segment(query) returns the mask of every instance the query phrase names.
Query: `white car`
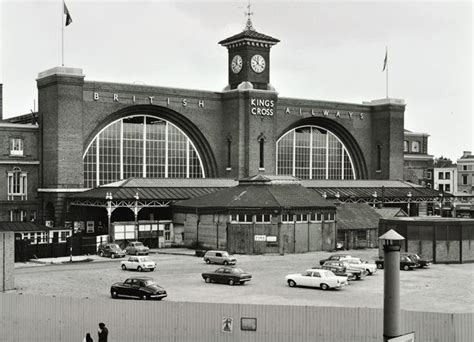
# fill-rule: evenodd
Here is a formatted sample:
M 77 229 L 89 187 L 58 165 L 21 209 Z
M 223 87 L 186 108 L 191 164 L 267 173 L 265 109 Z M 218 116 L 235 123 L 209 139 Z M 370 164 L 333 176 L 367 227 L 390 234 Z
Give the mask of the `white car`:
M 323 290 L 327 290 L 331 288 L 336 288 L 338 289 L 344 286 L 348 285 L 348 281 L 347 277 L 337 276 L 332 272 L 328 270 L 316 269 L 310 269 L 301 273 L 291 274 L 285 277 L 286 281 L 290 287 L 301 286 L 314 287 L 318 287 Z
M 372 275 L 377 271 L 377 267 L 375 263 L 370 263 L 361 261 L 361 259 L 352 257 L 351 258 L 347 258 L 341 259 L 341 261 L 345 261 L 349 264 L 351 268 L 355 268 L 367 271 L 368 275 Z
M 153 271 L 156 267 L 156 263 L 148 258 L 149 257 L 141 256 L 130 256 L 128 259 L 121 262 L 121 266 L 122 270 L 137 270 L 140 272 L 144 270 L 148 270 Z

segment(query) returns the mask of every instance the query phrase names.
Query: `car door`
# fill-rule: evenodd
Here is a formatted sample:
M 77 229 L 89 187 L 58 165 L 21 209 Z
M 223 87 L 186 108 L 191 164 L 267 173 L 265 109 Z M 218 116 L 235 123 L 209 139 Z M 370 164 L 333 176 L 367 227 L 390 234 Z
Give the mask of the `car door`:
M 130 290 L 130 295 L 136 297 L 140 297 L 140 281 L 137 279 L 132 279 L 132 282 Z
M 216 254 L 215 252 L 215 258 L 214 256 L 213 262 L 218 263 L 222 263 L 222 253 L 217 252 Z
M 321 272 L 317 271 L 313 271 L 311 276 L 310 278 L 310 282 L 312 287 L 320 287 L 321 283 Z
M 127 279 L 122 285 L 117 288 L 117 291 L 119 295 L 130 296 L 132 292 L 132 279 Z
M 308 271 L 301 273 L 301 278 L 298 282 L 300 285 L 305 286 L 312 286 L 312 272 Z
M 218 268 L 215 272 L 214 271 L 213 280 L 218 283 L 223 283 L 224 281 L 224 276 L 225 278 L 224 272 L 224 268 Z

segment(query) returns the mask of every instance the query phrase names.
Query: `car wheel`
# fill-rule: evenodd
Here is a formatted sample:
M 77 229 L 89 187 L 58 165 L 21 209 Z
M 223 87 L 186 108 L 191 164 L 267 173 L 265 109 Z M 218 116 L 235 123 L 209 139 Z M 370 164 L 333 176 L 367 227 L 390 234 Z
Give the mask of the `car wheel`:
M 101 251 L 100 253 L 99 251 L 99 256 L 104 257 L 104 253 Z
M 383 265 L 380 263 L 378 264 L 377 265 L 378 270 L 379 269 L 383 269 Z
M 366 269 L 366 270 L 368 274 L 368 275 L 372 275 L 373 273 L 368 269 Z
M 329 286 L 328 285 L 323 283 L 323 284 L 320 285 L 321 289 L 324 290 L 328 290 L 329 288 Z
M 115 257 L 115 253 L 112 253 L 111 256 L 112 259 L 116 258 Z
M 124 265 L 121 265 L 122 270 L 126 270 L 126 265 L 122 264 Z
M 224 261 L 224 263 L 223 264 L 227 266 L 229 264 L 228 261 Z
M 296 282 L 292 280 L 288 280 L 288 285 L 291 287 L 295 287 L 296 286 Z
M 205 259 L 205 262 L 208 264 L 210 264 L 210 259 Z
M 142 267 L 138 266 L 137 270 L 138 272 L 142 272 Z
M 118 296 L 118 294 L 116 290 L 112 290 L 111 293 L 111 297 L 113 298 L 117 298 Z
M 232 286 L 235 284 L 234 280 L 233 279 L 229 279 L 228 284 Z
M 151 268 L 150 270 L 151 272 L 154 271 L 155 268 Z
M 407 271 L 411 268 L 407 265 L 404 265 L 403 268 L 406 272 Z
M 206 283 L 211 283 L 211 281 L 210 277 L 206 277 L 205 280 Z

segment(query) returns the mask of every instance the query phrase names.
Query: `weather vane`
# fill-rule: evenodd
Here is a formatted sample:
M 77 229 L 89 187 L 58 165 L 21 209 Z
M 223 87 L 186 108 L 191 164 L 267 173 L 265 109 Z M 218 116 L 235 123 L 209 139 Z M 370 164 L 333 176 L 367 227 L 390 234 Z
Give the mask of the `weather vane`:
M 245 30 L 250 30 L 254 31 L 255 30 L 253 26 L 251 21 L 251 17 L 253 14 L 253 12 L 251 12 L 251 7 L 250 0 L 249 1 L 247 7 L 247 11 L 243 13 L 249 18 L 247 18 L 247 22 L 245 28 Z

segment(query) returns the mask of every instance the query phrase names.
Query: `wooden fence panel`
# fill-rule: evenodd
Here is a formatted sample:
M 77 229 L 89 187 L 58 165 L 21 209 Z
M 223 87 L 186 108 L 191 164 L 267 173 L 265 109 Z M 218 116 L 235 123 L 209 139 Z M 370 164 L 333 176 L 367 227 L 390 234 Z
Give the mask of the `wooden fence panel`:
M 123 341 L 212 342 L 243 342 L 258 341 L 285 342 L 289 341 L 348 342 L 373 342 L 382 340 L 383 328 L 383 310 L 374 308 L 317 307 L 309 306 L 195 303 L 162 301 L 146 302 L 133 300 L 87 299 L 60 297 L 45 297 L 0 293 L 0 342 L 18 342 L 53 341 L 60 342 L 81 341 L 88 331 L 97 340 L 98 322 L 104 322 L 109 329 L 109 341 L 119 342 Z M 407 333 L 415 330 L 416 342 L 434 342 L 438 341 L 465 342 L 473 340 L 474 313 L 452 313 L 418 312 L 402 310 L 402 332 Z M 257 323 L 256 331 L 241 331 L 241 317 L 255 318 Z M 232 319 L 232 331 L 227 332 L 223 331 L 223 321 L 226 317 Z

